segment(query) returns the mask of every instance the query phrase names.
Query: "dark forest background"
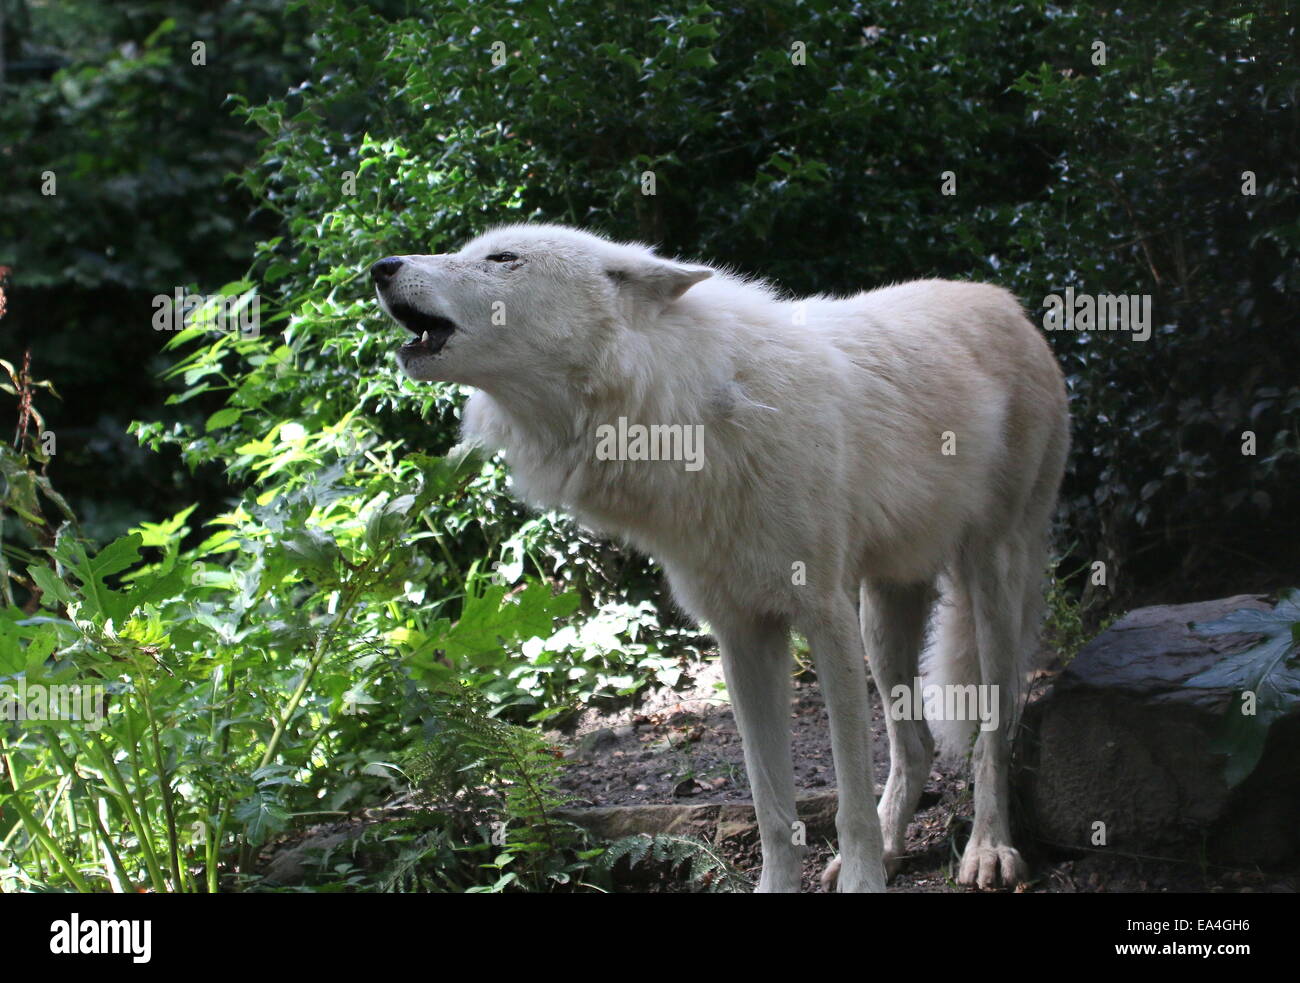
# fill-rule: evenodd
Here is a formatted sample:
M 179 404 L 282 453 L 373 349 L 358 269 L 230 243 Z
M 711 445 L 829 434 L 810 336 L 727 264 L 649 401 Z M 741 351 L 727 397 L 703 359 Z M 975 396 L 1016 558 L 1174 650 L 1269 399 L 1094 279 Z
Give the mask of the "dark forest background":
M 1066 539 L 1083 555 L 1111 562 L 1122 594 L 1254 583 L 1263 572 L 1290 565 L 1297 511 L 1296 262 L 1298 226 L 1295 9 L 1289 4 L 1144 5 L 943 3 L 692 5 L 509 4 L 64 2 L 6 0 L 0 262 L 12 268 L 2 355 L 13 362 L 30 345 L 35 373 L 55 383 L 64 399 L 43 404 L 61 446 L 52 474 L 99 539 L 198 499 L 212 509 L 229 493 L 215 467 L 189 472 L 175 455 L 147 454 L 125 430 L 131 420 L 203 419 L 216 397 L 170 408 L 150 299 L 184 285 L 205 293 L 257 269 L 262 291 L 290 307 L 324 263 L 345 260 L 359 271 L 374 255 L 451 248 L 490 222 L 527 217 L 584 224 L 769 277 L 791 291 L 849 291 L 920 276 L 972 277 L 1008 285 L 1032 309 L 1060 289 L 1152 294 L 1157 327 L 1150 342 L 1062 334 L 1051 338 L 1070 376 L 1075 444 L 1067 487 Z M 354 198 L 343 194 L 343 173 L 371 159 Z M 1258 457 L 1240 454 L 1242 430 L 1259 434 Z M 192 40 L 207 41 L 207 66 L 191 65 Z M 640 194 L 640 171 L 656 172 L 657 195 Z M 363 311 L 361 330 L 389 331 L 372 310 Z M 41 195 L 40 174 L 57 173 L 58 195 Z M 941 171 L 955 172 L 957 195 L 940 195 Z M 493 66 L 489 42 L 503 40 L 508 63 Z M 807 44 L 807 65 L 792 65 L 792 42 Z M 1246 170 L 1255 173 L 1256 194 L 1241 193 Z M 1093 65 L 1095 41 L 1106 45 L 1106 65 Z

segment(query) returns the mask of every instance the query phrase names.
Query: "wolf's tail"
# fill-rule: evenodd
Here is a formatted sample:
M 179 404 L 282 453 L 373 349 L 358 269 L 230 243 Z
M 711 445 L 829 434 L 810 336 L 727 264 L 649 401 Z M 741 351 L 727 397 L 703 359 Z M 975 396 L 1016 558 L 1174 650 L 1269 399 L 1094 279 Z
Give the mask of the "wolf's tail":
M 940 686 L 946 691 L 951 686 L 963 687 L 981 682 L 974 613 L 970 595 L 959 582 L 947 578 L 942 585 L 932 619 L 930 635 L 920 660 L 920 672 L 924 686 Z M 973 720 L 953 719 L 941 715 L 926 718 L 935 741 L 940 760 L 946 765 L 953 766 L 964 762 L 971 748 L 978 722 Z
M 1032 543 L 1021 543 L 1007 569 L 997 569 L 1002 565 L 990 562 L 975 585 L 958 576 L 945 577 L 940 584 L 940 600 L 935 606 L 928 640 L 919 664 L 924 686 L 939 685 L 947 692 L 966 692 L 965 687 L 994 684 L 1008 691 L 1011 719 L 999 723 L 1013 734 L 1023 699 L 1027 677 L 1037 666 L 1039 628 L 1043 607 L 1043 577 L 1047 556 L 1046 537 L 1036 537 Z M 1006 611 L 1014 641 L 1013 650 L 982 667 L 978 645 L 976 618 L 972 590 L 994 590 L 1001 599 L 998 608 Z M 926 718 L 942 762 L 951 766 L 967 761 L 980 721 L 968 713 L 955 718 L 941 714 Z

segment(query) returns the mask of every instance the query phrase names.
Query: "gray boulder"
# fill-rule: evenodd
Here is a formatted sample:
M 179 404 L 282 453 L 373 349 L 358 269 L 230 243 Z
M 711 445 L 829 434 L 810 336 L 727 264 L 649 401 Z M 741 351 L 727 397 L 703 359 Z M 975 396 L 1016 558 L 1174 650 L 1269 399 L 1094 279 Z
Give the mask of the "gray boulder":
M 1136 609 L 1088 644 L 1025 712 L 1014 778 L 1021 816 L 1033 837 L 1057 847 L 1114 849 L 1121 852 L 1238 864 L 1276 865 L 1300 853 L 1300 713 L 1293 711 L 1274 723 L 1261 760 L 1244 783 L 1230 790 L 1224 776 L 1225 755 L 1211 750 L 1234 695 L 1227 690 L 1187 686 L 1188 680 L 1256 641 L 1250 635 L 1199 636 L 1189 625 L 1214 621 L 1242 608 L 1269 609 L 1262 597 L 1243 595 L 1209 602 Z M 1094 844 L 1097 822 L 1105 823 L 1105 847 Z

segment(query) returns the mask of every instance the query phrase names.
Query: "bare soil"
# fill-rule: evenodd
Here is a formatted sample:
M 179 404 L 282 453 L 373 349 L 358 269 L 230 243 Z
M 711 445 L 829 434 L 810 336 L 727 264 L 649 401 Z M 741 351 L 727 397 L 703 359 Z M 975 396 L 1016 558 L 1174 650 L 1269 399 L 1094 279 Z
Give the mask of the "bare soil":
M 636 708 L 607 713 L 589 710 L 580 717 L 570 733 L 555 736 L 571 746 L 562 786 L 583 806 L 748 802 L 750 798 L 736 723 L 721 687 L 720 665 L 714 659 L 683 689 L 650 693 Z M 1037 848 L 1024 836 L 1019 844 L 1033 868 L 1032 880 L 1015 888 L 1016 892 L 1295 892 L 1298 871 L 1237 870 L 1166 859 L 1116 855 L 1113 851 L 1064 855 Z M 972 802 L 968 777 L 936 768 L 929 777 L 908 837 L 909 857 L 890 885 L 892 891 L 924 893 L 968 891 L 954 882 L 956 862 L 971 826 Z M 796 783 L 799 793 L 832 792 L 835 779 L 823 704 L 816 682 L 805 674 L 794 679 L 791 710 Z M 755 835 L 726 838 L 718 845 L 724 856 L 756 880 L 761 857 Z M 877 792 L 888 773 L 888 745 L 880 701 L 873 688 L 873 727 Z M 819 874 L 835 853 L 832 843 L 810 842 L 804 866 L 804 890 L 819 890 Z

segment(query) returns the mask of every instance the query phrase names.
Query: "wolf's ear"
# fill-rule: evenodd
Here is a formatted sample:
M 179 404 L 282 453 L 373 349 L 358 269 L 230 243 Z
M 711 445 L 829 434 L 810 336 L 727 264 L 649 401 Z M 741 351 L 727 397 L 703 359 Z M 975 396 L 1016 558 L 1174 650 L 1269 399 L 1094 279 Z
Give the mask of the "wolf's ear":
M 703 267 L 693 267 L 654 259 L 607 269 L 606 273 L 620 289 L 635 290 L 649 299 L 667 303 L 679 298 L 693 285 L 713 275 L 713 270 Z

